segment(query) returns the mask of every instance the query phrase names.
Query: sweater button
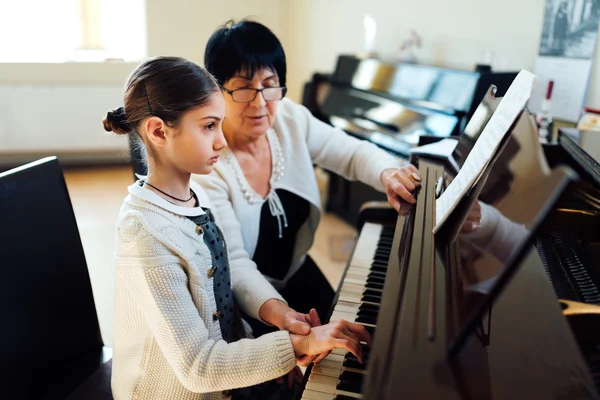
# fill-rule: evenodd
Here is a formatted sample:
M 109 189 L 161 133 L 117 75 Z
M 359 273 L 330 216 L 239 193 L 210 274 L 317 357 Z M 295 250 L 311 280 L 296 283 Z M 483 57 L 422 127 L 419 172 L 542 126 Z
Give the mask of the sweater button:
M 217 321 L 222 316 L 222 312 L 221 311 L 217 311 L 213 313 L 213 321 Z
M 203 233 L 203 231 L 202 226 L 198 225 L 196 227 L 196 233 L 199 235 Z
M 214 275 L 217 269 L 216 265 L 215 267 L 214 265 L 213 267 L 209 269 L 207 274 L 208 278 L 212 278 Z
M 230 391 L 232 390 L 226 390 L 222 392 L 223 397 L 226 398 L 232 397 L 231 396 L 232 392 Z

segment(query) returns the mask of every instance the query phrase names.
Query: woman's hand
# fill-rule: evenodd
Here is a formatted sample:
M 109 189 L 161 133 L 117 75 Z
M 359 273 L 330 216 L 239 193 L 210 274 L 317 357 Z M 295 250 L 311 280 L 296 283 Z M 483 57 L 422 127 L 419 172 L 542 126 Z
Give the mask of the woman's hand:
M 302 335 L 290 334 L 295 353 L 297 358 L 301 358 L 306 355 L 313 356 L 328 352 L 335 348 L 344 348 L 356 356 L 362 364 L 363 360 L 362 349 L 359 342 L 363 341 L 371 346 L 371 337 L 367 330 L 361 325 L 343 320 L 340 320 L 335 322 L 312 328 L 310 334 L 304 336 Z M 302 366 L 307 366 L 308 364 L 301 363 Z
M 398 212 L 402 211 L 402 199 L 407 203 L 414 204 L 416 200 L 413 193 L 418 186 L 420 186 L 421 178 L 420 174 L 417 168 L 411 164 L 410 164 L 398 169 L 386 169 L 381 174 L 381 180 L 385 188 L 389 204 Z

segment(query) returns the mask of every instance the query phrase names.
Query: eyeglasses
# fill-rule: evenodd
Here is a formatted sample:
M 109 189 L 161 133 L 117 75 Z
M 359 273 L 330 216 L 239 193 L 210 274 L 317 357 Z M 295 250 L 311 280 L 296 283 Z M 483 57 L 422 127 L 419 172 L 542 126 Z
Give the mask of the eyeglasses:
M 229 90 L 223 87 L 223 90 L 231 96 L 234 102 L 243 103 L 250 102 L 255 99 L 259 92 L 262 92 L 263 97 L 265 101 L 275 101 L 283 99 L 287 91 L 287 87 L 283 86 L 279 87 L 266 87 L 261 89 L 247 88 L 238 89 L 234 90 Z

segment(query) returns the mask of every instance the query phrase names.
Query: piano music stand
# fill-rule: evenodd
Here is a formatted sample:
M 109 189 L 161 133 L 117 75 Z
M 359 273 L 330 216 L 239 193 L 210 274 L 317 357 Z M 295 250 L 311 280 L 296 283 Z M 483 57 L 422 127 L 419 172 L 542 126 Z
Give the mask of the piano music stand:
M 555 207 L 561 197 L 570 185 L 578 180 L 577 174 L 569 168 L 565 167 L 557 167 L 552 173 L 548 180 L 555 179 L 556 183 L 553 190 L 548 197 L 532 222 L 527 235 L 513 250 L 507 260 L 504 264 L 504 268 L 496 275 L 487 295 L 480 303 L 470 314 L 467 319 L 462 325 L 454 339 L 448 344 L 448 356 L 451 361 L 459 353 L 465 343 L 480 323 L 483 316 L 491 307 L 495 301 L 509 283 L 519 268 L 523 260 L 533 244 L 536 235 L 542 225 L 544 220 Z

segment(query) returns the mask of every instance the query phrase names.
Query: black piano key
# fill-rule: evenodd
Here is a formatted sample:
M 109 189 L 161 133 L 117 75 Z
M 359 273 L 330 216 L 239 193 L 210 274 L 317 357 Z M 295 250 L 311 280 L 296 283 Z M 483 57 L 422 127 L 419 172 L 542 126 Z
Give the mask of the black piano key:
M 383 267 L 384 266 L 377 266 L 373 265 L 370 269 L 372 271 L 378 271 L 376 272 L 386 273 L 387 271 L 387 266 Z
M 343 390 L 348 392 L 357 393 L 361 393 L 362 383 L 363 385 L 364 374 L 359 373 L 351 371 L 342 371 L 339 378 L 339 381 L 336 388 L 339 390 Z
M 361 309 L 359 308 L 357 315 L 358 316 L 368 316 L 372 317 L 373 316 L 377 316 L 379 312 L 379 310 L 367 309 Z
M 389 260 L 376 260 L 374 259 L 371 263 L 371 268 L 374 267 L 382 267 L 387 269 L 388 263 Z
M 376 290 L 383 291 L 384 287 L 384 284 L 372 283 L 367 283 L 365 286 L 366 288 Z
M 370 269 L 369 273 L 367 276 L 367 278 L 383 279 L 384 281 L 387 274 L 387 268 L 386 271 L 378 271 Z
M 359 306 L 359 312 L 362 310 L 370 310 L 374 312 L 378 312 L 379 310 L 379 305 L 364 303 Z
M 375 254 L 374 258 L 374 261 L 379 261 L 377 262 L 385 263 L 386 267 L 389 260 L 389 256 L 390 255 L 386 256 Z
M 361 302 L 369 302 L 379 304 L 381 303 L 381 296 L 375 296 L 367 295 L 363 295 L 361 298 Z
M 372 337 L 374 337 L 375 333 L 375 327 L 369 326 L 365 326 L 365 329 L 369 332 Z
M 367 363 L 361 364 L 356 357 L 348 357 L 344 360 L 343 365 L 344 367 L 349 368 L 360 370 L 365 370 L 366 368 Z
M 385 274 L 375 271 L 371 271 L 367 277 L 367 282 L 380 283 L 385 283 Z
M 366 369 L 367 364 L 368 366 L 369 354 L 367 353 L 363 353 L 363 363 L 361 364 L 357 357 L 355 357 L 352 353 L 348 353 L 345 358 L 343 362 L 343 366 L 350 368 L 362 370 Z
M 369 285 L 373 285 L 373 288 L 376 288 L 383 287 L 385 283 L 385 280 L 383 279 L 376 278 L 370 277 L 372 278 L 368 278 L 365 283 L 367 286 L 368 287 Z
M 374 275 L 372 276 L 368 276 L 366 280 L 366 284 L 372 284 L 381 285 L 385 284 L 385 278 L 380 276 Z
M 342 365 L 348 368 L 361 369 L 365 369 L 368 364 L 369 358 L 369 353 L 367 352 L 363 352 L 363 363 L 361 364 L 358 359 L 358 358 L 353 355 L 352 353 L 348 353 L 345 357 Z
M 377 317 L 375 316 L 364 315 L 360 316 L 357 316 L 356 320 L 355 321 L 359 323 L 367 324 L 376 325 L 377 319 Z
M 381 295 L 381 291 L 379 291 L 371 289 L 366 289 L 363 291 L 363 295 L 375 296 L 380 297 Z

